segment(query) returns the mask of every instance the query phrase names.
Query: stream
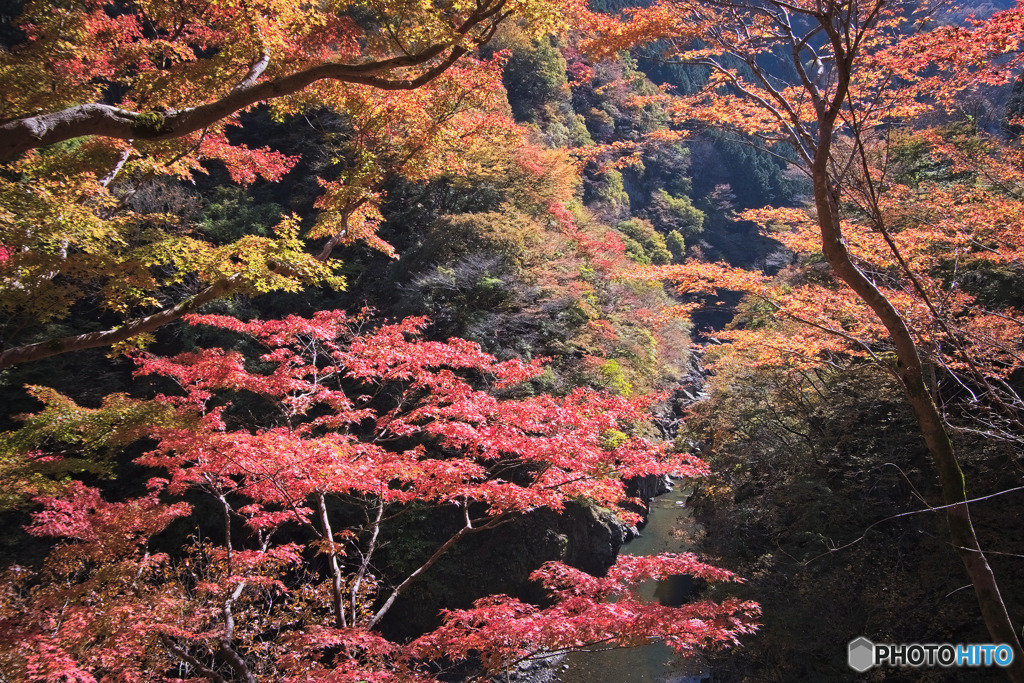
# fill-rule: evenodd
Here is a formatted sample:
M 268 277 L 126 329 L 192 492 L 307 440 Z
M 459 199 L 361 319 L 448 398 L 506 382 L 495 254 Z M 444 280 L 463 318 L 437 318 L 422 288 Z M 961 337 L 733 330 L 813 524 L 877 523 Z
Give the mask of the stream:
M 571 653 L 566 659 L 558 679 L 562 683 L 698 683 L 710 679 L 710 671 L 698 655 L 686 659 L 676 656 L 664 643 L 656 643 L 645 647 L 612 649 Z M 685 506 L 686 499 L 692 494 L 692 488 L 677 479 L 672 491 L 652 499 L 649 519 L 640 536 L 623 545 L 621 553 L 632 555 L 651 555 L 666 552 L 684 552 L 692 549 L 686 539 L 673 534 L 674 530 L 683 531 L 682 536 L 693 537 L 700 527 L 692 518 L 692 511 Z M 666 580 L 646 582 L 639 587 L 639 595 L 646 600 L 658 600 L 667 605 L 678 606 L 692 593 L 693 581 L 689 576 L 674 576 Z

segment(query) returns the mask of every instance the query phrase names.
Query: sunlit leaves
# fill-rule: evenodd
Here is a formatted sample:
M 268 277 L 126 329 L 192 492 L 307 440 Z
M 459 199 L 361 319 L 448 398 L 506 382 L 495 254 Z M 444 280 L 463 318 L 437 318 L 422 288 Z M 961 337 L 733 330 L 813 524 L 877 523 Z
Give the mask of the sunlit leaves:
M 429 342 L 419 338 L 425 319 L 411 319 L 366 330 L 367 317 L 325 311 L 311 318 L 242 321 L 224 316 L 192 316 L 190 322 L 245 335 L 265 348 L 256 371 L 241 353 L 212 348 L 168 358 L 141 356 L 139 373 L 173 381 L 179 390 L 146 402 L 117 396 L 101 409 L 88 410 L 49 390 L 36 391 L 47 407 L 9 442 L 51 446 L 38 435 L 48 432 L 69 445 L 92 440 L 111 445 L 146 437 L 154 446 L 135 462 L 153 469 L 149 494 L 111 503 L 96 489 L 71 481 L 60 492 L 41 497 L 29 533 L 63 539 L 44 565 L 45 581 L 35 581 L 27 570 L 12 578 L 0 602 L 6 633 L 0 640 L 3 657 L 28 671 L 60 671 L 84 681 L 113 674 L 140 681 L 146 671 L 171 670 L 206 676 L 212 671 L 246 669 L 259 677 L 340 680 L 331 672 L 348 671 L 353 680 L 431 680 L 429 659 L 477 657 L 488 670 L 532 653 L 604 642 L 633 646 L 661 638 L 678 650 L 731 644 L 754 629 L 757 605 L 731 600 L 669 608 L 636 600 L 629 588 L 640 581 L 683 572 L 717 582 L 737 579 L 688 555 L 622 559 L 603 579 L 551 562 L 533 577 L 552 591 L 554 603 L 544 609 L 495 595 L 467 610 L 449 613 L 442 628 L 404 646 L 372 633 L 389 590 L 371 564 L 380 525 L 408 503 L 461 510 L 466 525 L 436 551 L 442 553 L 461 537 L 542 506 L 560 510 L 567 500 L 587 500 L 617 509 L 626 518 L 623 478 L 653 474 L 705 474 L 705 465 L 689 455 L 671 453 L 632 432 L 645 417 L 649 402 L 580 389 L 563 396 L 502 397 L 498 392 L 539 376 L 541 365 L 498 361 L 467 341 Z M 212 504 L 223 511 L 222 540 L 199 537 L 170 555 L 150 554 L 149 540 L 174 520 L 189 516 L 193 506 Z M 251 424 L 233 404 L 256 396 L 265 403 L 263 424 Z M 131 418 L 122 424 L 108 420 L 116 408 Z
M 700 576 L 711 582 L 736 581 L 736 576 L 701 563 L 693 555 L 666 555 L 645 557 L 621 556 L 605 578 L 598 578 L 559 563 L 548 563 L 533 575 L 553 592 L 554 604 L 543 609 L 505 596 L 495 596 L 478 601 L 471 610 L 454 610 L 447 613 L 445 624 L 439 629 L 415 641 L 412 646 L 418 652 L 464 659 L 474 652 L 483 653 L 483 664 L 496 672 L 503 662 L 527 658 L 532 654 L 565 648 L 603 646 L 635 646 L 661 640 L 677 651 L 685 653 L 694 649 L 736 644 L 740 635 L 753 633 L 759 609 L 755 603 L 729 600 L 718 603 L 700 600 L 677 609 L 647 604 L 635 598 L 631 589 L 637 582 L 679 574 Z
M 117 314 L 115 319 L 131 323 L 157 311 L 169 311 L 193 294 L 214 298 L 236 294 L 296 290 L 313 285 L 341 286 L 328 262 L 335 247 L 362 244 L 396 255 L 376 234 L 385 185 L 399 177 L 415 182 L 478 171 L 490 147 L 518 146 L 521 133 L 510 121 L 500 80 L 501 59 L 481 61 L 464 54 L 491 37 L 501 22 L 515 18 L 527 32 L 561 29 L 584 7 L 579 2 L 376 2 L 292 3 L 279 0 L 200 2 L 188 0 L 174 3 L 28 2 L 17 22 L 26 38 L 0 54 L 0 77 L 7 86 L 0 97 L 0 120 L 21 123 L 43 115 L 75 116 L 91 105 L 103 121 L 120 118 L 130 130 L 101 129 L 98 136 L 46 145 L 32 129 L 26 154 L 9 165 L 0 189 L 2 307 L 21 336 L 5 342 L 15 346 L 43 325 L 63 321 L 75 304 L 86 301 Z M 311 228 L 302 240 L 323 240 L 314 263 L 289 217 L 284 219 L 276 239 L 249 237 L 215 248 L 186 216 L 133 210 L 139 192 L 170 177 L 188 183 L 222 163 L 235 184 L 280 180 L 299 160 L 268 147 L 234 141 L 232 127 L 244 124 L 239 114 L 263 101 L 279 120 L 330 107 L 343 123 L 330 142 L 337 157 L 335 177 L 324 181 Z M 171 121 L 211 105 L 225 107 L 204 124 L 176 129 Z M 269 84 L 265 96 L 233 101 L 239 92 Z M 116 342 L 120 352 L 145 337 L 131 335 Z M 279 85 L 299 74 L 300 86 Z M 343 65 L 343 77 L 331 70 Z

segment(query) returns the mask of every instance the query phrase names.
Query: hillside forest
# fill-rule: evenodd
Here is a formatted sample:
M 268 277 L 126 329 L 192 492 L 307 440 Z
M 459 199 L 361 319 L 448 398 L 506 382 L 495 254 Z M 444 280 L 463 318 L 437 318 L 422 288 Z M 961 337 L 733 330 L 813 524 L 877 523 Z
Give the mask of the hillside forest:
M 1005 0 L 312 0 L 2 0 L 0 21 L 0 682 L 195 681 L 254 682 L 557 681 L 566 653 L 667 645 L 678 657 L 701 662 L 704 682 L 1024 680 L 1024 534 L 1019 523 L 1024 485 L 1024 5 Z M 1008 666 L 850 669 L 847 644 L 861 635 L 876 643 L 998 643 L 1014 652 Z M 644 529 L 656 495 L 683 489 L 692 524 L 672 531 L 669 553 L 642 555 L 619 552 Z M 693 587 L 681 600 L 645 600 L 639 585 L 684 576 Z

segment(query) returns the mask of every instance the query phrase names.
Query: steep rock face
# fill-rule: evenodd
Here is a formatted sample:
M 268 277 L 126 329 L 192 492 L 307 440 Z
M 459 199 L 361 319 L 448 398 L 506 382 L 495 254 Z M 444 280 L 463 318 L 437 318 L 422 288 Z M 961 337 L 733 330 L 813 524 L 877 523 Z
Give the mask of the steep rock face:
M 628 481 L 626 490 L 627 495 L 638 498 L 643 502 L 644 506 L 642 513 L 646 518 L 651 500 L 655 497 L 668 492 L 673 488 L 670 480 L 667 476 L 648 475 L 648 476 L 635 478 Z
M 604 574 L 616 558 L 621 545 L 636 535 L 636 528 L 626 524 L 609 511 L 592 506 L 569 504 L 561 514 L 546 509 L 539 510 L 489 532 L 467 537 L 431 568 L 399 598 L 382 625 L 386 634 L 393 638 L 411 638 L 438 625 L 438 612 L 443 608 L 469 608 L 475 600 L 488 594 L 503 593 L 533 602 L 543 602 L 545 596 L 537 584 L 529 580 L 529 574 L 548 561 L 558 560 L 596 575 Z M 383 558 L 395 577 L 408 573 L 426 559 L 426 549 L 436 547 L 437 539 L 456 531 L 462 518 L 433 510 L 427 517 L 412 515 L 407 526 L 397 530 L 384 541 Z
M 574 506 L 552 520 L 552 530 L 564 539 L 561 561 L 595 575 L 603 575 L 614 562 L 622 545 L 637 535 L 636 527 L 625 524 L 622 520 L 607 510 L 591 506 Z

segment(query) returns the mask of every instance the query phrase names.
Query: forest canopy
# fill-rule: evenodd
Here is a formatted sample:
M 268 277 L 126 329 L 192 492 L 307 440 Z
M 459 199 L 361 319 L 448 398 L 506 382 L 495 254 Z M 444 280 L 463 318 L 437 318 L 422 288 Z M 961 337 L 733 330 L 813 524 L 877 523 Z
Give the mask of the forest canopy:
M 885 2 L 678 0 L 644 3 L 518 0 L 280 2 L 276 0 L 13 2 L 0 27 L 0 388 L 6 404 L 0 435 L 1 543 L 0 668 L 18 681 L 175 680 L 484 680 L 572 650 L 667 643 L 677 653 L 702 656 L 723 680 L 847 675 L 845 643 L 860 635 L 884 642 L 995 642 L 1013 647 L 1010 680 L 1024 680 L 1017 539 L 1009 496 L 1020 488 L 1022 348 L 1020 102 L 1024 8 Z M 641 557 L 618 553 L 670 478 L 688 481 L 705 533 L 687 541 L 712 559 L 681 551 Z M 672 606 L 639 598 L 637 584 L 684 575 L 696 580 L 694 592 Z M 902 598 L 918 593 L 937 616 L 921 620 Z M 805 631 L 826 595 L 821 641 Z M 848 572 L 859 590 L 836 590 Z

